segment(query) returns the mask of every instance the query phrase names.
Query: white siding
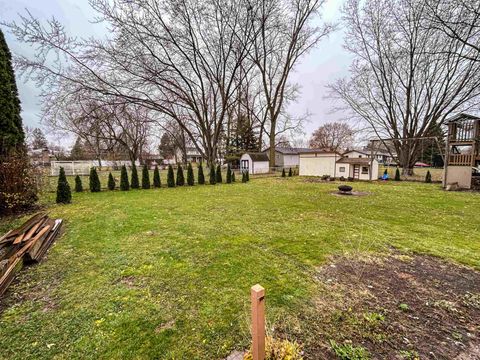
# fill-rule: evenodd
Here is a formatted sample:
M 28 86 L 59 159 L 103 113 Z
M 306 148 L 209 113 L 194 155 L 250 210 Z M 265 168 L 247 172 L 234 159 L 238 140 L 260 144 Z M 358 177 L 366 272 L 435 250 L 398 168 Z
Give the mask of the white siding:
M 304 176 L 324 176 L 322 175 L 336 176 L 335 165 L 337 154 L 304 153 L 306 154 L 300 154 L 299 169 L 299 175 Z
M 251 164 L 253 164 L 251 174 L 261 174 L 268 173 L 269 171 L 269 162 L 267 161 L 256 161 Z
M 240 161 L 240 166 L 241 170 L 247 170 L 251 174 L 259 174 L 268 173 L 269 171 L 269 162 L 267 161 L 252 161 L 252 160 L 249 154 L 246 153 L 241 156 Z M 244 167 L 245 161 L 248 161 L 248 167 Z
M 342 163 L 337 163 L 336 166 L 336 177 L 340 177 L 342 176 L 345 178 L 351 177 L 354 175 L 351 175 L 352 172 L 350 168 L 351 167 L 350 164 Z M 343 172 L 339 171 L 341 170 L 342 167 L 344 170 Z M 353 170 L 353 167 L 352 168 Z
M 297 154 L 286 154 L 284 155 L 283 156 L 283 164 L 281 164 L 285 167 L 297 167 L 299 164 L 299 155 Z

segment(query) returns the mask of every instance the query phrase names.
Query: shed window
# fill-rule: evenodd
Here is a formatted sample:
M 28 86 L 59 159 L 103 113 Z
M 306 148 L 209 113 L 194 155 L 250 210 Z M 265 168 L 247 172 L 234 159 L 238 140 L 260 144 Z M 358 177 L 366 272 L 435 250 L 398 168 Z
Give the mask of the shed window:
M 362 166 L 362 174 L 368 174 L 368 167 L 364 166 Z
M 340 167 L 339 170 L 339 172 L 343 172 L 341 173 L 345 172 L 345 167 Z

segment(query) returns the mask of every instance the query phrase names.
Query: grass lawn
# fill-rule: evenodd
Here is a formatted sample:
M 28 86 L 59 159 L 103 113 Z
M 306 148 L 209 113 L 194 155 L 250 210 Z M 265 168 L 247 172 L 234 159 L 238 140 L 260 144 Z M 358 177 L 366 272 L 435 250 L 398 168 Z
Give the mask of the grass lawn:
M 280 326 L 288 333 L 302 333 L 310 331 L 299 319 L 304 312 L 314 306 L 313 301 L 322 291 L 313 274 L 333 255 L 349 252 L 385 253 L 393 246 L 403 251 L 427 253 L 480 269 L 480 194 L 465 192 L 443 192 L 437 184 L 397 182 L 379 183 L 354 183 L 355 190 L 369 192 L 367 197 L 338 197 L 331 194 L 338 184 L 306 182 L 304 178 L 254 178 L 247 184 L 237 183 L 232 185 L 200 186 L 182 188 L 73 194 L 73 204 L 65 206 L 52 205 L 54 194 L 45 194 L 50 216 L 65 219 L 64 233 L 41 264 L 25 269 L 0 305 L 0 359 L 77 358 L 130 359 L 150 358 L 187 359 L 218 359 L 226 356 L 234 349 L 245 349 L 249 343 L 249 288 L 257 282 L 267 289 L 267 316 L 270 328 Z M 4 223 L 0 227 L 3 232 L 17 223 Z

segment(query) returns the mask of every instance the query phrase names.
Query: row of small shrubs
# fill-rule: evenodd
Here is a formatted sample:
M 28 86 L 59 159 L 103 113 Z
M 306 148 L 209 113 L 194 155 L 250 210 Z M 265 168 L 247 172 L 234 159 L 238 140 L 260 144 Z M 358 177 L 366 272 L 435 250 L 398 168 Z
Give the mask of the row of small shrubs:
M 425 183 L 432 183 L 432 179 L 431 174 L 429 170 L 427 170 L 427 172 L 425 176 Z M 400 171 L 399 168 L 396 168 L 394 179 L 394 181 L 401 181 Z M 384 172 L 384 175 L 388 175 L 388 171 L 386 169 Z
M 121 167 L 120 184 L 120 190 L 125 191 L 132 189 L 150 189 L 152 185 L 150 181 L 150 177 L 148 167 L 144 165 L 142 171 L 142 175 L 141 188 L 137 170 L 135 165 L 132 165 L 130 183 L 129 181 L 126 166 Z M 181 165 L 178 166 L 176 177 L 174 175 L 174 168 L 169 164 L 167 175 L 167 187 L 185 186 L 183 185 L 192 186 L 196 183 L 192 166 L 189 162 L 187 169 L 187 178 L 185 183 L 184 171 Z M 61 166 L 58 181 L 56 203 L 71 203 L 71 191 L 63 168 Z M 89 190 L 92 192 L 101 192 L 101 183 L 96 168 L 92 167 L 90 171 L 89 180 Z M 209 175 L 209 184 L 214 185 L 218 183 L 223 183 L 222 173 L 220 164 L 216 167 L 211 164 Z M 153 188 L 159 188 L 162 186 L 158 166 L 155 166 L 153 177 Z M 226 178 L 226 183 L 232 183 L 236 181 L 234 172 L 228 163 Z M 202 164 L 198 169 L 197 182 L 200 186 L 206 183 Z M 84 192 L 83 185 L 80 176 L 75 176 L 75 192 Z M 116 183 L 112 173 L 109 173 L 107 185 L 108 190 L 115 190 Z M 242 172 L 242 183 L 249 182 L 249 172 Z
M 292 168 L 289 168 L 288 175 L 288 177 L 292 177 L 294 175 L 294 171 L 293 173 Z M 285 170 L 285 168 L 282 169 L 282 173 L 281 175 L 282 177 L 286 177 L 287 176 Z

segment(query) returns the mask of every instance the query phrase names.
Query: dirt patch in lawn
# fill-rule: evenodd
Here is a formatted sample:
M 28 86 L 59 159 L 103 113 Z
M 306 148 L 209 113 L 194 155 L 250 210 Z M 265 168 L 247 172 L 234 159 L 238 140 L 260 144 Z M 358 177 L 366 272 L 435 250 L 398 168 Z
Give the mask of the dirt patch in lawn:
M 335 196 L 342 197 L 351 197 L 366 196 L 371 194 L 367 192 L 351 191 L 351 192 L 347 194 L 336 191 L 338 192 L 332 192 L 331 194 Z
M 304 324 L 310 331 L 302 334 L 306 359 L 332 359 L 343 353 L 343 358 L 404 359 L 480 359 L 480 272 L 427 256 L 409 256 L 397 254 L 385 258 L 360 260 L 348 258 L 337 258 L 334 262 L 319 269 L 317 277 L 325 291 L 317 298 L 314 311 L 305 313 Z

